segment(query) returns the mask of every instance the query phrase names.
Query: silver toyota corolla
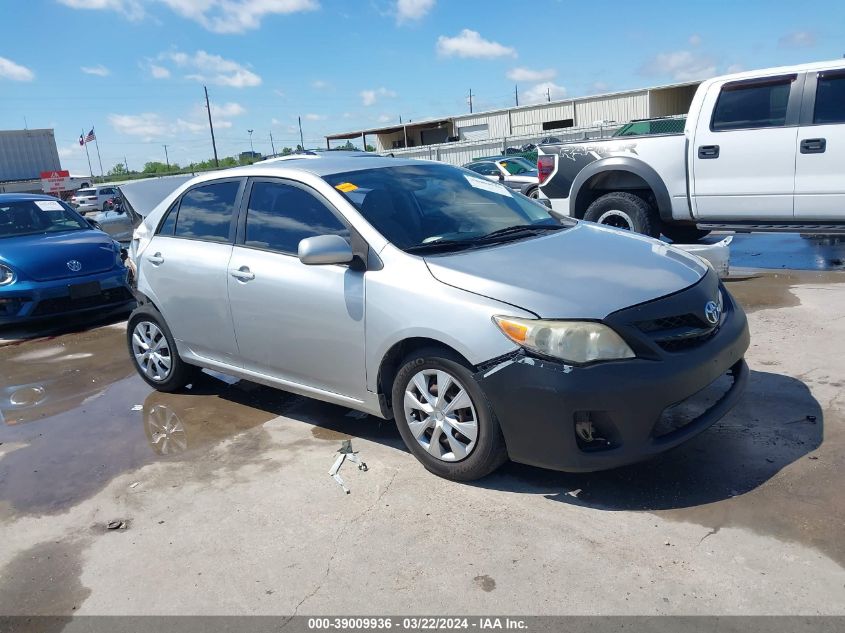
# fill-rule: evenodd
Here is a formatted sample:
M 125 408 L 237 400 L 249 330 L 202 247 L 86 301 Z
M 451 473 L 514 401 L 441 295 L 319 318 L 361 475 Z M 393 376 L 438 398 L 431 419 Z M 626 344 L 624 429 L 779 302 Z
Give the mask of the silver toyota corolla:
M 552 218 L 544 206 L 466 170 L 432 162 L 375 157 L 364 153 L 308 156 L 208 174 L 191 180 L 165 199 L 135 232 L 132 248 L 141 305 L 128 321 L 128 346 L 140 375 L 156 389 L 175 392 L 190 382 L 199 368 L 207 368 L 394 420 L 409 450 L 433 473 L 461 481 L 482 477 L 509 459 L 559 470 L 585 471 L 609 468 L 647 458 L 694 437 L 724 415 L 740 396 L 749 371 L 742 358 L 750 342 L 745 315 L 705 262 L 658 241 L 581 221 Z

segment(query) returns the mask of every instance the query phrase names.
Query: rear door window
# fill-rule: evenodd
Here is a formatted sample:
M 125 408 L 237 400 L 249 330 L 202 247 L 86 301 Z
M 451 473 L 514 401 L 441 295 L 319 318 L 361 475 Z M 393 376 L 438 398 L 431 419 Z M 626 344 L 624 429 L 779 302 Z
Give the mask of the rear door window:
M 259 182 L 253 183 L 247 213 L 244 246 L 275 251 L 294 255 L 298 253 L 299 242 L 306 238 L 321 235 L 340 235 L 348 239 L 350 234 L 348 229 L 328 207 L 318 198 L 302 188 L 279 182 Z
M 715 107 L 712 122 L 712 131 L 720 131 L 775 127 L 781 127 L 785 125 L 792 78 L 786 78 L 765 83 L 739 84 L 727 84 L 723 86 Z
M 237 196 L 240 185 L 239 180 L 205 184 L 190 190 L 182 197 L 175 219 L 175 237 L 217 242 L 230 242 L 231 227 Z M 170 218 L 168 217 L 162 227 L 162 234 Z
M 817 85 L 813 124 L 834 124 L 845 123 L 845 71 L 837 71 L 836 73 L 820 74 Z

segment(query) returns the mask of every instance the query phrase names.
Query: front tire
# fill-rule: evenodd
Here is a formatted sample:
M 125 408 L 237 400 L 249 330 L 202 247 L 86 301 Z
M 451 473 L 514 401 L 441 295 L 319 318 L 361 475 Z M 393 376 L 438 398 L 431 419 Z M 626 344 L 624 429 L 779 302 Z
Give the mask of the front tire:
M 448 350 L 430 348 L 420 350 L 408 356 L 403 362 L 394 382 L 392 393 L 392 404 L 396 423 L 404 442 L 410 451 L 430 472 L 445 478 L 458 481 L 469 481 L 481 478 L 494 471 L 507 460 L 507 451 L 502 433 L 491 407 L 464 360 Z
M 179 355 L 172 335 L 161 314 L 148 304 L 136 309 L 129 318 L 127 326 L 127 341 L 130 357 L 137 372 L 149 385 L 159 391 L 171 393 L 180 391 L 195 379 L 200 369 L 183 361 Z
M 656 238 L 660 236 L 660 219 L 655 209 L 647 202 L 638 196 L 628 192 L 612 192 L 601 196 L 590 204 L 584 216 L 585 220 L 636 232 Z

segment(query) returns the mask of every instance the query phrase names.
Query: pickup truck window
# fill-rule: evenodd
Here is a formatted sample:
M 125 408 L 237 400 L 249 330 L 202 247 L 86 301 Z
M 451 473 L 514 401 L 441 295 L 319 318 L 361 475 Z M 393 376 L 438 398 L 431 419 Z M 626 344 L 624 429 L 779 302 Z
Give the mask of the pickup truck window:
M 817 85 L 813 124 L 830 124 L 845 123 L 845 74 L 837 73 L 831 76 L 819 76 Z
M 790 77 L 781 81 L 766 83 L 757 83 L 746 85 L 739 84 L 723 86 L 715 107 L 711 127 L 714 131 L 776 127 L 785 126 L 788 101 L 792 82 Z

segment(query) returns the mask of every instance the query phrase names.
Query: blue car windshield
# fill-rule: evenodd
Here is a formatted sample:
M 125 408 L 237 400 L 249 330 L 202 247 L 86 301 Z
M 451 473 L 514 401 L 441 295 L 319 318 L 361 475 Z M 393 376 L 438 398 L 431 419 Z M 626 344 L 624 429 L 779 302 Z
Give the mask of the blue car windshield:
M 492 182 L 470 171 L 436 163 L 429 165 L 404 165 L 355 171 L 324 176 L 326 181 L 340 191 L 381 234 L 399 248 L 408 249 L 431 243 L 479 237 L 511 227 L 537 225 L 561 226 L 549 213 L 546 207 L 496 182 Z
M 9 202 L 0 202 L 0 238 L 46 233 L 50 233 L 89 229 L 90 227 L 79 215 L 59 201 L 53 200 L 24 200 Z

